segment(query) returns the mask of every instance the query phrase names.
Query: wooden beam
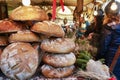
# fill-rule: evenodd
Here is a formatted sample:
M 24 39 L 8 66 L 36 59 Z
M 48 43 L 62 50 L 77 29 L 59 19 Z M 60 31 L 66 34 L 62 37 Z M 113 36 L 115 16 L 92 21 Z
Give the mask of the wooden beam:
M 77 7 L 77 13 L 81 13 L 83 10 L 83 0 L 77 0 L 77 4 L 76 9 Z

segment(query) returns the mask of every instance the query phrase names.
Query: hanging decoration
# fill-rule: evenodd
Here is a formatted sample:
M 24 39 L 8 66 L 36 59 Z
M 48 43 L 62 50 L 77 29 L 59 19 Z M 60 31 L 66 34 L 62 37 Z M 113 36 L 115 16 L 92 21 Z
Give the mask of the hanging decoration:
M 118 1 L 114 1 L 114 0 L 112 2 L 111 0 L 105 8 L 105 12 L 107 16 L 112 17 L 110 16 L 115 16 L 119 14 L 120 14 L 119 10 L 120 12 L 120 6 L 119 8 L 120 3 Z
M 22 0 L 22 4 L 25 6 L 30 6 L 31 2 L 30 0 Z
M 53 0 L 53 4 L 52 9 L 53 9 L 52 14 L 52 19 L 55 20 L 56 14 L 56 0 Z M 64 5 L 63 0 L 60 0 L 61 8 L 62 6 L 62 10 L 64 13 Z
M 52 19 L 54 20 L 56 16 L 56 0 L 53 0 L 53 4 L 52 9 L 53 9 L 52 14 Z
M 94 16 L 97 16 L 98 14 L 97 10 L 98 10 L 97 4 L 96 6 L 95 4 L 94 13 L 93 12 Z
M 118 7 L 116 3 L 114 1 L 111 5 L 110 9 L 114 11 L 117 10 Z
M 63 0 L 60 0 L 61 7 L 63 12 L 64 12 L 64 5 Z

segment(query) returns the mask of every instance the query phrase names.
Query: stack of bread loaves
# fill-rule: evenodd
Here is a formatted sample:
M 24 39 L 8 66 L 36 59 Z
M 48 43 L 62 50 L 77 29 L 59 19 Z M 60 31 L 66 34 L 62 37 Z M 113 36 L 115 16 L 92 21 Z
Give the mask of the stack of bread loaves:
M 0 45 L 2 48 L 0 47 L 0 56 L 1 54 L 0 61 L 0 67 L 2 72 L 8 77 L 14 80 L 25 80 L 32 77 L 35 73 L 37 68 L 38 68 L 39 62 L 39 57 L 38 50 L 31 45 L 35 42 L 37 42 L 37 43 L 41 41 L 39 36 L 35 33 L 30 30 L 30 26 L 27 23 L 28 21 L 31 22 L 34 20 L 35 21 L 40 21 L 47 20 L 48 18 L 46 13 L 37 6 L 32 6 L 28 7 L 24 6 L 21 6 L 13 10 L 11 14 L 9 15 L 10 17 L 9 19 L 5 19 L 0 21 Z M 4 45 L 4 49 L 3 47 Z
M 61 78 L 66 77 L 72 74 L 73 71 L 75 67 L 74 64 L 76 60 L 76 58 L 73 52 L 72 54 L 73 49 L 74 51 L 75 45 L 74 40 L 67 38 L 62 38 L 65 34 L 62 28 L 62 27 L 59 26 L 54 23 L 54 22 L 45 21 L 43 22 L 38 22 L 34 24 L 31 28 L 31 30 L 35 32 L 44 34 L 50 37 L 53 36 L 55 37 L 53 38 L 44 39 L 41 43 L 40 48 L 41 46 L 42 51 L 46 52 L 45 53 L 42 59 L 45 64 L 41 67 L 41 71 L 42 73 L 45 77 L 54 78 Z
M 47 21 L 48 19 L 48 17 L 46 13 L 41 9 L 37 6 L 20 6 L 12 11 L 12 13 L 8 16 L 10 16 L 9 19 L 1 20 L 0 23 L 0 46 L 4 46 L 4 49 L 0 49 L 0 56 L 1 54 L 0 61 L 0 67 L 3 73 L 8 77 L 15 80 L 25 80 L 31 78 L 35 73 L 37 68 L 40 67 L 42 73 L 45 77 L 54 78 L 62 78 L 71 75 L 75 67 L 74 64 L 76 60 L 75 54 L 71 52 L 74 50 L 75 46 L 74 40 L 67 38 L 63 38 L 65 34 L 61 26 L 60 26 L 53 22 L 49 21 Z M 39 61 L 39 51 L 41 50 L 41 52 L 44 52 L 42 59 L 45 64 L 41 66 L 43 67 L 38 66 L 40 62 Z M 37 43 L 38 47 L 39 45 L 41 49 L 38 51 L 35 46 L 35 48 L 31 45 L 34 43 Z M 46 37 L 41 40 L 41 35 L 47 36 L 47 39 Z M 28 22 L 31 22 L 32 24 L 33 25 L 29 25 Z M 49 39 L 48 37 L 49 35 Z
M 21 32 L 25 30 L 26 31 L 25 27 L 21 24 L 17 22 L 7 19 L 3 20 L 1 20 L 0 23 L 0 43 L 1 49 L 0 54 L 1 52 L 0 63 L 0 67 L 2 71 L 6 76 L 11 78 L 14 79 L 24 80 L 30 77 L 35 73 L 38 66 L 38 61 L 39 57 L 38 56 L 38 51 L 32 47 L 30 43 L 27 43 L 26 38 L 24 36 L 22 37 L 18 35 L 13 37 L 11 36 L 14 34 L 18 34 L 20 30 L 20 32 Z M 30 37 L 32 37 L 30 41 L 34 41 L 32 36 Z M 26 33 L 22 33 L 23 36 Z M 30 33 L 29 31 L 28 33 Z
M 41 44 L 41 49 L 47 52 L 45 54 L 43 57 L 43 60 L 45 64 L 41 67 L 43 75 L 47 77 L 54 78 L 63 78 L 68 76 L 72 74 L 74 70 L 75 67 L 74 64 L 76 60 L 76 58 L 73 52 L 72 54 L 73 49 L 74 51 L 75 46 L 74 41 L 71 39 L 66 39 L 68 38 L 62 39 L 63 38 L 59 38 L 52 40 L 48 39 L 44 40 L 43 41 Z

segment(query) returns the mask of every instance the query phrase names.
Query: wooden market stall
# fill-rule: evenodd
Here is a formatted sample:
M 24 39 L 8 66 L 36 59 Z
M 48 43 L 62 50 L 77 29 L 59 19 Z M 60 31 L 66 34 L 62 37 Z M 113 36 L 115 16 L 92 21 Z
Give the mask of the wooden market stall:
M 88 19 L 89 16 L 89 21 L 92 21 L 94 16 L 93 15 L 95 9 L 101 6 L 105 0 L 51 0 L 4 0 L 0 1 L 0 2 L 0 20 L 1 18 L 0 25 L 0 69 L 1 67 L 0 76 L 0 80 L 4 79 L 23 80 L 62 80 L 60 79 L 67 80 L 76 80 L 93 79 L 91 78 L 98 79 L 108 79 L 110 78 L 110 74 L 108 69 L 109 68 L 104 65 L 100 65 L 103 63 L 92 60 L 90 60 L 94 58 L 93 57 L 87 50 L 91 51 L 96 51 L 96 48 L 94 48 L 90 45 L 88 39 L 87 42 L 85 38 L 81 39 L 76 37 L 77 29 L 80 28 L 81 23 L 80 21 L 83 13 L 84 17 Z M 88 69 L 92 67 L 98 67 L 97 65 L 92 65 L 91 67 L 91 63 L 98 64 L 100 68 L 100 71 L 103 71 L 103 74 L 94 74 L 95 76 L 89 75 L 94 73 L 85 74 L 87 72 L 82 70 L 86 70 L 86 66 L 88 61 L 89 63 L 87 70 Z M 74 29 L 72 29 L 75 24 L 73 25 L 61 25 L 59 21 L 60 20 L 66 23 L 68 18 L 68 21 L 74 22 L 73 20 L 74 18 L 77 23 L 78 20 L 78 27 Z M 48 13 L 52 13 L 52 19 L 47 19 L 49 18 Z M 63 27 L 64 26 L 70 27 L 70 30 L 68 29 L 64 30 Z M 73 31 L 72 36 L 67 37 L 72 33 L 68 31 L 71 30 Z M 105 72 L 104 73 L 103 66 L 105 70 Z M 64 10 L 69 9 L 66 11 Z M 84 51 L 81 50 L 84 49 Z M 79 55 L 82 54 L 84 55 Z M 97 70 L 96 73 L 98 72 Z

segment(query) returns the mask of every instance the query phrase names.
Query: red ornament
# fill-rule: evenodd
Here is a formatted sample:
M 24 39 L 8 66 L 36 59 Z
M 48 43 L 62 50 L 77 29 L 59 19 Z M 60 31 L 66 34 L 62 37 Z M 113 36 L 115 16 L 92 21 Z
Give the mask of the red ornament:
M 56 0 L 53 0 L 53 4 L 52 9 L 53 9 L 52 14 L 52 19 L 54 20 L 56 16 Z M 63 0 L 60 0 L 61 8 L 62 6 L 62 11 L 64 11 L 64 5 Z
M 53 4 L 52 9 L 53 9 L 52 14 L 52 18 L 54 21 L 56 14 L 56 0 L 53 0 Z
M 115 77 L 111 77 L 109 80 L 117 80 Z
M 60 0 L 61 8 L 62 6 L 62 10 L 64 13 L 64 5 L 63 0 Z

